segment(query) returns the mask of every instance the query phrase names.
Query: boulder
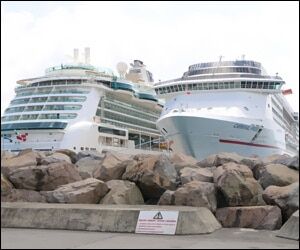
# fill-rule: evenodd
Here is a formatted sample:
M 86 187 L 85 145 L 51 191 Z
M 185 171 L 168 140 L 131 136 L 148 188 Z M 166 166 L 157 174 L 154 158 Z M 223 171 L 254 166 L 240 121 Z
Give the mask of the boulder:
M 71 158 L 67 155 L 63 153 L 57 152 L 55 152 L 51 155 L 46 157 L 46 159 L 48 158 L 52 159 L 50 161 L 52 160 L 52 162 L 55 162 L 55 160 L 61 161 L 65 161 L 69 163 L 72 163 Z
M 276 205 L 281 208 L 283 217 L 283 221 L 286 221 L 295 211 L 299 209 L 299 182 L 297 182 L 290 185 L 282 187 L 276 186 L 268 186 L 264 191 L 262 196 L 265 201 L 268 205 Z
M 217 209 L 216 213 L 216 217 L 218 221 L 223 225 L 221 226 L 228 228 L 228 227 L 251 228 L 256 229 L 275 230 L 280 228 L 282 224 L 281 211 L 277 206 L 252 206 L 250 207 L 226 207 Z
M 288 220 L 281 228 L 279 232 L 278 232 L 276 236 L 290 239 L 299 241 L 299 210 L 298 210 L 292 214 L 292 215 Z
M 216 192 L 215 188 L 213 183 L 203 182 L 197 181 L 193 181 L 188 183 L 177 189 L 174 193 L 174 205 L 181 206 L 207 207 L 209 209 L 213 212 L 215 212 L 217 207 Z
M 49 203 L 80 203 L 95 204 L 99 203 L 100 199 L 109 191 L 109 189 L 106 184 L 102 181 L 92 178 L 87 179 L 83 180 L 63 185 L 53 191 L 42 191 L 41 194 L 44 195 Z
M 282 160 L 291 158 L 290 157 L 290 156 L 286 154 L 281 155 L 279 154 L 274 154 L 270 155 L 266 157 L 265 156 L 262 160 L 265 166 L 266 165 L 273 163 L 278 163 Z
M 1 150 L 1 161 L 5 159 L 7 159 L 12 158 L 16 156 L 16 153 L 10 152 L 11 151 Z
M 11 191 L 14 187 L 10 181 L 1 173 L 1 196 L 4 195 L 5 195 L 11 192 Z
M 193 168 L 185 167 L 179 171 L 179 173 L 182 185 L 187 183 L 196 180 L 194 181 L 209 182 L 213 182 L 213 174 L 211 169 L 209 168 Z
M 1 160 L 1 173 L 2 173 L 6 176 L 8 176 L 10 172 L 16 170 L 16 169 L 28 166 L 37 166 L 38 162 L 40 162 L 43 157 L 39 152 L 26 150 L 27 151 L 23 152 L 21 150 L 20 154 L 14 157 L 6 159 Z
M 255 157 L 246 157 L 239 155 L 235 153 L 223 152 L 220 153 L 211 155 L 199 162 L 198 163 L 197 165 L 204 168 L 222 165 L 226 163 L 232 162 L 248 166 L 251 170 L 253 170 L 257 167 L 258 167 L 264 164 L 263 163 L 259 158 Z
M 178 152 L 174 153 L 170 159 L 170 161 L 175 165 L 180 164 L 184 163 L 182 164 L 189 165 L 196 165 L 198 161 L 194 157 L 186 155 L 182 153 L 181 153 Z
M 78 158 L 77 159 L 77 155 L 74 151 L 67 149 L 60 149 L 58 150 L 57 150 L 53 153 L 61 153 L 66 155 L 71 159 L 71 163 L 73 163 L 73 164 L 77 162 Z
M 105 157 L 102 162 L 100 167 L 96 168 L 93 173 L 93 177 L 96 178 L 100 180 L 107 181 L 115 179 L 122 179 L 122 176 L 125 171 L 127 165 L 131 163 L 134 160 L 131 160 L 129 155 L 127 155 L 119 153 L 111 152 L 107 152 Z
M 93 175 L 93 173 L 96 169 L 101 167 L 102 160 L 98 160 L 93 157 L 89 156 L 86 156 L 88 157 L 80 158 L 76 163 L 77 168 L 81 176 L 88 176 L 92 177 Z
M 128 180 L 136 183 L 142 193 L 145 200 L 152 199 L 159 199 L 165 190 L 175 190 L 177 186 L 177 173 L 173 165 L 170 161 L 167 156 L 163 155 L 148 155 L 150 156 L 138 158 L 142 161 L 131 162 L 133 163 L 127 167 L 125 172 L 122 177 L 123 180 Z
M 284 165 L 280 164 L 269 164 L 262 167 L 258 169 L 257 175 L 259 182 L 264 189 L 271 185 L 280 186 L 286 186 L 298 181 L 299 181 L 299 172 Z
M 159 200 L 157 204 L 160 205 L 175 205 L 175 199 L 174 195 L 175 191 L 167 190 L 162 194 L 162 195 Z
M 218 167 L 213 173 L 214 179 L 218 192 L 218 207 L 229 206 L 249 206 L 266 205 L 262 198 L 262 194 L 263 190 L 259 183 L 253 177 L 252 171 L 247 166 L 235 163 L 227 163 L 223 165 Z
M 5 195 L 1 195 L 1 202 L 36 202 L 45 203 L 46 201 L 45 197 L 40 194 L 39 192 L 31 190 L 19 189 L 12 189 L 9 193 Z
M 50 165 L 44 165 L 36 166 L 24 167 L 17 169 L 9 174 L 8 177 L 15 187 L 19 189 L 26 189 L 39 191 L 43 190 L 44 191 L 55 190 L 58 186 L 63 185 L 69 183 L 78 181 L 82 179 L 79 174 L 79 173 L 74 165 L 66 162 L 61 160 L 61 162 L 49 164 Z
M 105 155 L 104 153 L 101 153 L 97 151 L 84 150 L 86 151 L 80 151 L 77 155 L 77 161 L 78 161 L 83 158 L 88 157 L 89 157 L 95 160 L 104 160 L 102 159 L 106 156 Z
M 288 167 L 299 171 L 299 155 L 297 155 L 293 157 L 284 157 L 277 159 L 271 163 L 286 165 L 284 166 L 287 166 Z
M 105 197 L 101 199 L 100 204 L 126 204 L 131 205 L 144 204 L 144 200 L 142 195 L 135 183 L 129 181 L 117 180 L 111 180 L 105 183 L 107 184 L 107 185 L 110 190 L 105 196 Z

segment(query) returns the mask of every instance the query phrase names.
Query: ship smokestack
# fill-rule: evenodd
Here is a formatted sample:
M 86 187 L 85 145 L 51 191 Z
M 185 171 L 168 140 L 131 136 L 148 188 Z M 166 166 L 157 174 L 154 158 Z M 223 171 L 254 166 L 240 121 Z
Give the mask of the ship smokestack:
M 74 49 L 74 54 L 73 59 L 75 63 L 78 63 L 79 53 L 79 49 L 77 48 Z
M 87 47 L 85 49 L 85 62 L 86 64 L 90 64 L 90 49 L 91 48 Z

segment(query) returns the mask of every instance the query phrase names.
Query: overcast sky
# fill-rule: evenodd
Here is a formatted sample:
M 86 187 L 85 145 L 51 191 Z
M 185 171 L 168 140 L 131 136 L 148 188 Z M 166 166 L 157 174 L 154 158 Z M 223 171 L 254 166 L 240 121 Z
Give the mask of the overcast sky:
M 1 2 L 1 115 L 9 104 L 14 95 L 17 80 L 27 78 L 41 76 L 46 68 L 52 66 L 67 62 L 73 54 L 73 48 L 79 48 L 81 54 L 86 46 L 91 48 L 91 63 L 96 66 L 108 67 L 114 69 L 119 60 L 129 63 L 136 59 L 142 60 L 153 74 L 155 81 L 172 79 L 181 76 L 191 64 L 208 61 L 218 61 L 220 55 L 226 60 L 240 59 L 243 54 L 246 59 L 254 60 L 262 63 L 268 74 L 273 75 L 277 73 L 287 82 L 285 88 L 292 88 L 294 94 L 286 96 L 295 111 L 299 111 L 299 2 L 187 2 L 29 2 Z

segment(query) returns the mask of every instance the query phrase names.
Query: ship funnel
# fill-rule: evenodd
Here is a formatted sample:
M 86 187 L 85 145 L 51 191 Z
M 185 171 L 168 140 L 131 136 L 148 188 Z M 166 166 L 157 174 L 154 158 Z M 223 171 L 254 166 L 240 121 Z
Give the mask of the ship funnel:
M 85 49 L 85 62 L 86 64 L 90 64 L 90 49 L 91 48 L 87 47 Z
M 75 63 L 78 63 L 79 53 L 79 49 L 75 48 L 74 50 L 74 54 L 73 59 Z

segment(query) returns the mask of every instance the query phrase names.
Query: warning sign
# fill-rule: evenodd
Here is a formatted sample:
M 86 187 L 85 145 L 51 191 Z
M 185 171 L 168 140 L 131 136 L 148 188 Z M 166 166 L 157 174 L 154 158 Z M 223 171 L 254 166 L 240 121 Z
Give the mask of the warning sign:
M 152 234 L 175 234 L 176 230 L 177 223 L 178 217 L 178 211 L 140 211 L 135 232 L 137 233 Z

